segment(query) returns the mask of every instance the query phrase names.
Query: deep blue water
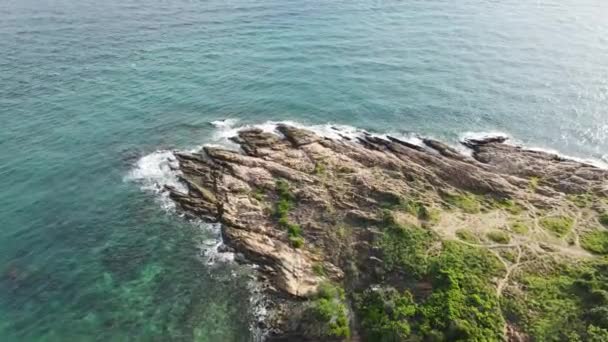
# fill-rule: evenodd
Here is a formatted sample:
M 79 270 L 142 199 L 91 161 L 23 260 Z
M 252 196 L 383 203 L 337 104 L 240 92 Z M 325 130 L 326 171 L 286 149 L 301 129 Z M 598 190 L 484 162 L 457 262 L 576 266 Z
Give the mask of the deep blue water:
M 608 159 L 608 2 L 601 0 L 418 0 L 410 1 L 180 0 L 148 1 L 126 0 L 0 0 L 0 341 L 242 341 L 250 339 L 248 271 L 226 262 L 208 263 L 208 247 L 217 236 L 216 230 L 180 219 L 152 189 L 153 182 L 164 176 L 154 165 L 157 150 L 192 148 L 217 139 L 218 131 L 208 122 L 231 117 L 242 124 L 291 119 L 304 124 L 338 123 L 380 132 L 415 132 L 455 142 L 464 132 L 502 131 L 526 145 L 548 148 L 581 158 Z

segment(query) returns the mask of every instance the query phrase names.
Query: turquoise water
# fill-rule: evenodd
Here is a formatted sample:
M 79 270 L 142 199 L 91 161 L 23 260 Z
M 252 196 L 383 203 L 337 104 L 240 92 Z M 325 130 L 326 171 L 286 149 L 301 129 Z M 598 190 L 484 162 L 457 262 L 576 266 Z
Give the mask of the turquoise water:
M 601 0 L 465 0 L 365 1 L 221 0 L 200 1 L 72 0 L 4 0 L 0 5 L 0 340 L 4 341 L 244 341 L 251 339 L 248 270 L 225 262 L 208 262 L 218 230 L 180 218 L 154 189 L 155 182 L 166 176 L 156 163 L 159 150 L 192 148 L 218 139 L 218 130 L 208 122 L 231 117 L 241 124 L 290 119 L 305 124 L 338 123 L 380 132 L 416 132 L 455 142 L 465 132 L 501 131 L 528 145 L 552 149 L 580 158 L 608 159 L 608 2 Z

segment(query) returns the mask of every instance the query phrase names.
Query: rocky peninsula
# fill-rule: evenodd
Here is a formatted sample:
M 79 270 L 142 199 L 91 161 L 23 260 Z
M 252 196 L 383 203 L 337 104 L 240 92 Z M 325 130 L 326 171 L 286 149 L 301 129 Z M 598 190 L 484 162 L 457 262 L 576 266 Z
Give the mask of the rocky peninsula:
M 423 139 L 420 145 L 388 136 L 380 137 L 365 133 L 358 137 L 327 138 L 308 130 L 282 124 L 273 133 L 254 128 L 241 130 L 233 139 L 241 150 L 206 146 L 198 153 L 177 153 L 181 181 L 186 185 L 186 192 L 168 186 L 170 196 L 186 214 L 212 222 L 221 222 L 224 242 L 247 262 L 257 265 L 257 273 L 270 299 L 270 315 L 264 323 L 270 341 L 608 341 L 608 171 L 545 152 L 532 151 L 505 143 L 505 137 L 463 141 L 470 155 L 434 139 Z

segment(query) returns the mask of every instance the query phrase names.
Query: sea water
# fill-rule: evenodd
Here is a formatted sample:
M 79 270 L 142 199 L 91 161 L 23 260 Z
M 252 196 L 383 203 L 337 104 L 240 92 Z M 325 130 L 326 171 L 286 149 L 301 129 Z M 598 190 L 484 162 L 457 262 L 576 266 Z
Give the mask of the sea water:
M 362 129 L 380 134 L 389 133 L 406 137 L 431 136 L 455 144 L 464 135 L 501 131 L 519 143 L 598 162 L 608 159 L 608 2 L 601 0 L 401 0 L 298 1 L 292 0 L 78 0 L 2 0 L 0 10 L 0 341 L 245 341 L 259 337 L 255 316 L 263 315 L 248 268 L 236 265 L 229 254 L 217 253 L 219 226 L 184 219 L 162 192 L 163 184 L 177 185 L 172 150 L 193 150 L 207 143 L 228 144 L 226 138 L 242 125 L 259 125 L 271 129 L 272 122 L 287 121 L 332 135 L 332 125 L 351 135 Z

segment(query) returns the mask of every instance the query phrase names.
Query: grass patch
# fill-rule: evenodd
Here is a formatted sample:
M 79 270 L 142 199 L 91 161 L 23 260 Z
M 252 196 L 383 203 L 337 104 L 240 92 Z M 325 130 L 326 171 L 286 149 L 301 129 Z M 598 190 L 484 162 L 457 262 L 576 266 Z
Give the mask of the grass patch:
M 261 202 L 265 199 L 265 192 L 261 189 L 255 189 L 251 194 L 252 197 L 258 201 Z
M 540 220 L 540 225 L 545 229 L 549 231 L 558 237 L 562 237 L 569 233 L 572 228 L 574 221 L 571 217 L 563 216 L 555 216 L 545 217 Z
M 566 264 L 558 264 L 549 260 L 543 260 L 540 269 L 533 264 L 520 274 L 517 280 L 525 290 L 525 294 L 505 293 L 502 302 L 502 307 L 508 320 L 514 323 L 522 330 L 527 333 L 532 341 L 608 341 L 608 259 L 605 258 L 589 262 L 574 262 Z
M 291 192 L 289 188 L 289 184 L 284 180 L 281 179 L 276 181 L 276 190 L 279 198 L 276 205 L 275 211 L 275 215 L 278 219 L 278 225 L 287 231 L 289 241 L 294 248 L 301 248 L 304 243 L 304 239 L 302 236 L 302 230 L 300 225 L 290 222 L 289 217 L 289 212 L 295 207 L 295 197 Z
M 345 294 L 342 288 L 328 282 L 320 285 L 318 293 L 310 305 L 310 313 L 316 323 L 317 328 L 315 334 L 320 337 L 346 338 L 350 337 L 350 332 L 347 307 L 345 303 Z
M 522 235 L 527 234 L 529 231 L 529 227 L 525 223 L 520 221 L 515 221 L 517 222 L 513 222 L 510 226 L 511 231 L 512 231 L 515 233 Z
M 491 241 L 501 244 L 507 244 L 509 243 L 511 238 L 509 234 L 503 231 L 499 230 L 491 230 L 493 231 L 489 231 L 486 235 Z
M 580 242 L 582 247 L 587 250 L 594 253 L 598 254 L 602 254 L 604 255 L 608 254 L 608 231 L 593 231 L 595 232 L 588 233 L 582 236 Z
M 528 189 L 532 192 L 536 192 L 537 188 L 538 189 L 540 182 L 540 178 L 536 176 L 531 176 L 528 183 Z
M 448 194 L 443 196 L 447 203 L 462 210 L 466 213 L 472 214 L 479 213 L 481 209 L 481 204 L 479 200 L 476 195 L 470 194 Z
M 323 277 L 324 277 L 328 274 L 327 273 L 322 263 L 315 263 L 312 267 L 313 272 L 318 276 Z
M 326 166 L 324 163 L 320 162 L 316 162 L 313 170 L 313 174 L 318 175 L 320 175 L 325 174 L 326 170 Z
M 426 221 L 431 223 L 435 223 L 439 221 L 439 211 L 427 207 L 423 202 L 410 199 L 406 200 L 401 200 L 399 204 L 400 208 L 421 220 Z
M 590 207 L 593 203 L 593 196 L 589 193 L 582 193 L 584 194 L 569 195 L 568 194 L 567 199 L 580 208 L 585 208 Z
M 465 241 L 471 243 L 479 243 L 479 238 L 471 230 L 467 229 L 460 229 L 456 231 L 456 235 L 460 240 Z
M 515 201 L 511 199 L 492 199 L 491 203 L 492 207 L 505 210 L 506 211 L 510 213 L 510 214 L 517 215 L 523 212 L 524 208 L 519 204 Z
M 515 250 L 511 249 L 501 249 L 499 252 L 500 255 L 506 260 L 512 263 L 516 263 L 518 254 Z

